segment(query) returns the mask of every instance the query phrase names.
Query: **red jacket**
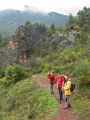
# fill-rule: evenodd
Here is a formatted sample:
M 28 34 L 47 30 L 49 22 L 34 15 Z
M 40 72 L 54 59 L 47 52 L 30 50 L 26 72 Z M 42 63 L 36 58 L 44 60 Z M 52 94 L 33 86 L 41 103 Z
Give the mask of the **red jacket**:
M 48 74 L 49 82 L 49 84 L 53 84 L 55 80 L 55 75 L 53 74 Z
M 60 76 L 62 77 L 58 77 L 57 79 L 57 83 L 58 87 L 62 88 L 63 85 L 65 80 L 64 77 Z

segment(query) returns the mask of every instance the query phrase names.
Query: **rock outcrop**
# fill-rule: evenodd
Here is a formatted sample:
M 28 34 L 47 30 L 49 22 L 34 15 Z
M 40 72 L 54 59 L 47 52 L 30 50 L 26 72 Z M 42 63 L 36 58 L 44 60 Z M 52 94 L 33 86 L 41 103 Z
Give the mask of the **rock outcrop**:
M 9 41 L 7 45 L 6 49 L 4 53 L 4 64 L 9 64 L 16 63 L 26 65 L 28 65 L 30 56 L 33 54 L 35 54 L 39 56 L 44 50 L 44 53 L 50 51 L 48 50 L 57 51 L 67 47 L 72 47 L 75 40 L 75 34 L 77 34 L 73 31 L 68 33 L 63 33 L 59 31 L 53 31 L 49 29 L 46 28 L 46 26 L 37 24 L 26 23 L 26 25 L 22 26 L 19 27 L 16 31 L 15 35 L 13 36 L 12 37 Z

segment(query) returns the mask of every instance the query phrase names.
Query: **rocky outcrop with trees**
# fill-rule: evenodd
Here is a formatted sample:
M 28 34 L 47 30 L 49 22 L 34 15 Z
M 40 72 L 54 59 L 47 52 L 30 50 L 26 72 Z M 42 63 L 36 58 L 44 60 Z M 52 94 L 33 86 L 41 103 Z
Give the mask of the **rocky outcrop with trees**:
M 58 29 L 53 25 L 50 27 L 48 27 L 42 24 L 32 24 L 29 22 L 26 23 L 26 24 L 19 27 L 16 31 L 14 35 L 12 36 L 7 44 L 6 49 L 4 53 L 4 64 L 9 64 L 16 63 L 25 65 L 29 64 L 29 62 L 30 56 L 34 55 L 38 56 L 42 56 L 46 54 L 50 51 L 59 51 L 63 49 L 64 48 L 68 47 L 72 47 L 74 43 L 74 41 L 75 33 L 73 31 L 69 32 L 65 32 Z

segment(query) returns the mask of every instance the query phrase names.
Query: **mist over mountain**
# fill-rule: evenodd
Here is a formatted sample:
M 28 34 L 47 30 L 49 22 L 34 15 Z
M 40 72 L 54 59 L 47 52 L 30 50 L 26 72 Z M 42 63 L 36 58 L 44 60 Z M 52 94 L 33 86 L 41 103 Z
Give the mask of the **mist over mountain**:
M 44 13 L 39 11 L 37 12 L 33 11 L 29 9 L 28 9 L 24 11 L 17 10 L 7 9 L 8 10 L 0 11 L 0 25 L 1 25 L 0 29 L 0 33 L 5 34 L 9 34 L 9 32 L 8 33 L 7 29 L 10 29 L 8 30 L 13 32 L 10 32 L 12 34 L 14 33 L 16 28 L 21 25 L 25 23 L 26 21 L 30 21 L 32 23 L 39 23 L 49 25 L 55 24 L 57 26 L 61 26 L 65 25 L 68 19 L 68 16 L 66 15 L 61 14 L 54 12 Z

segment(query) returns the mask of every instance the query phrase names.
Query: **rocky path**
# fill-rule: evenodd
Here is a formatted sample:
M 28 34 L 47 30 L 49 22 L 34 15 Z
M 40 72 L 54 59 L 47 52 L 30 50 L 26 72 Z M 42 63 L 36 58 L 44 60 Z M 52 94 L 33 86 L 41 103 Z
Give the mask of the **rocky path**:
M 63 102 L 63 103 L 59 105 L 59 109 L 58 114 L 51 120 L 76 120 L 74 116 L 73 107 L 73 106 L 72 104 L 72 108 L 68 109 L 64 109 L 64 106 L 65 102 Z M 48 82 L 47 82 L 44 80 L 43 79 L 42 75 L 35 75 L 34 78 L 35 80 L 39 85 L 47 90 L 48 90 Z M 57 89 L 55 87 L 54 89 L 54 96 L 58 99 L 59 98 Z

